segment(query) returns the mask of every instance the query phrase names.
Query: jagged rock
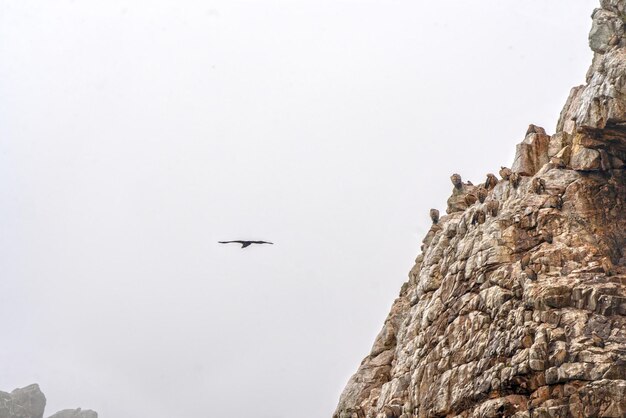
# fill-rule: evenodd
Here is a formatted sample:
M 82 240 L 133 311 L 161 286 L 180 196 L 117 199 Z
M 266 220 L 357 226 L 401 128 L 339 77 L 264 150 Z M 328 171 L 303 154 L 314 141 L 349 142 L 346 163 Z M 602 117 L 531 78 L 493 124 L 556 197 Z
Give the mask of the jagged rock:
M 585 171 L 598 170 L 601 168 L 601 159 L 599 151 L 592 149 L 581 147 L 574 151 L 570 163 L 573 169 L 581 171 Z
M 94 411 L 90 410 L 83 410 L 80 408 L 76 409 L 68 409 L 60 411 L 49 417 L 50 418 L 98 418 L 98 414 Z
M 44 395 L 37 384 L 33 384 L 26 387 L 13 390 L 10 394 L 5 392 L 0 392 L 0 418 L 42 418 L 44 413 L 46 403 L 46 399 Z M 58 412 L 48 418 L 98 418 L 97 413 L 91 410 L 81 410 L 80 408 L 73 410 L 69 409 Z
M 623 47 L 611 50 L 605 54 L 598 54 L 594 60 L 596 64 L 591 68 L 598 67 L 588 75 L 589 81 L 585 87 L 576 91 L 577 97 L 573 98 L 572 108 L 565 112 L 575 121 L 575 127 L 591 129 L 603 129 L 609 126 L 626 122 L 626 85 L 624 76 L 626 69 L 626 52 Z
M 592 15 L 593 23 L 589 36 L 589 45 L 594 52 L 600 53 L 604 53 L 613 47 L 618 46 L 621 42 L 624 36 L 624 23 L 617 12 L 605 9 L 596 9 Z
M 526 132 L 526 136 L 527 136 L 534 133 L 539 134 L 545 135 L 546 133 L 545 129 L 536 125 L 532 124 L 530 124 Z
M 552 158 L 556 156 L 567 146 L 571 144 L 571 136 L 565 132 L 558 132 L 551 136 L 549 144 L 548 153 L 548 157 Z
M 576 114 L 581 105 L 581 94 L 585 87 L 586 86 L 577 86 L 572 88 L 565 105 L 560 114 L 556 129 L 557 133 L 563 132 L 570 135 L 576 132 Z
M 550 137 L 544 133 L 536 133 L 534 129 L 530 131 L 521 143 L 517 145 L 515 159 L 512 167 L 512 171 L 525 176 L 532 176 L 539 171 L 539 169 L 549 162 L 549 158 L 548 154 L 550 143 Z
M 472 203 L 468 204 L 468 199 L 472 198 L 465 199 L 469 194 L 475 198 L 475 193 L 476 187 L 467 183 L 461 183 L 457 186 L 456 182 L 451 195 L 447 202 L 447 207 L 446 212 L 449 214 L 457 212 L 461 212 L 467 209 Z M 459 180 L 460 182 L 460 175 Z
M 10 393 L 0 392 L 0 418 L 42 418 L 47 400 L 37 384 L 33 384 L 26 387 L 14 390 Z
M 600 0 L 601 7 L 604 9 L 617 13 L 621 15 L 626 15 L 626 3 L 622 0 Z
M 567 145 L 558 152 L 555 157 L 552 157 L 557 160 L 556 164 L 554 165 L 558 168 L 565 168 L 570 164 L 571 154 L 571 146 Z
M 484 202 L 465 202 L 466 195 L 478 196 L 475 186 L 457 180 L 444 217 L 428 231 L 420 254 L 372 350 L 345 387 L 334 418 L 499 417 L 626 417 L 626 170 L 626 48 L 623 39 L 626 0 L 602 0 L 602 9 L 594 12 L 590 44 L 596 53 L 585 85 L 573 89 L 560 116 L 555 135 L 549 137 L 542 128 L 531 125 L 523 142 L 518 146 L 512 171 L 500 172 L 505 181 L 496 183 Z

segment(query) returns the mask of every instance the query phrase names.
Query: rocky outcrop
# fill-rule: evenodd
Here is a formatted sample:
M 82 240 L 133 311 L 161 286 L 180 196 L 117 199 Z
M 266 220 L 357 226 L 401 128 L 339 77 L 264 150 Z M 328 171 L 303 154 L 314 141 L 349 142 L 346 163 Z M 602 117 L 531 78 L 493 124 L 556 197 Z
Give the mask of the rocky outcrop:
M 83 410 L 80 408 L 72 410 L 73 409 L 62 410 L 51 416 L 48 418 L 97 418 L 98 416 L 96 412 L 91 410 Z
M 46 399 L 44 395 L 37 384 L 33 384 L 21 389 L 15 389 L 10 393 L 0 392 L 0 418 L 42 418 L 43 416 L 46 403 Z
M 0 392 L 0 418 L 43 418 L 46 402 L 46 398 L 36 383 L 23 388 L 14 390 L 10 393 Z M 96 412 L 89 410 L 81 410 L 80 408 L 75 410 L 63 410 L 48 418 L 97 418 L 98 416 Z
M 626 417 L 626 116 L 626 1 L 604 0 L 594 13 L 589 43 L 595 54 L 585 85 L 573 89 L 562 112 L 554 135 L 549 135 L 541 128 L 531 125 L 517 151 L 511 170 L 504 169 L 495 187 L 474 186 L 453 177 L 454 187 L 446 215 L 439 218 L 425 237 L 421 251 L 371 350 L 343 391 L 334 418 L 491 417 Z M 478 187 L 486 189 L 483 202 L 469 195 L 478 196 Z

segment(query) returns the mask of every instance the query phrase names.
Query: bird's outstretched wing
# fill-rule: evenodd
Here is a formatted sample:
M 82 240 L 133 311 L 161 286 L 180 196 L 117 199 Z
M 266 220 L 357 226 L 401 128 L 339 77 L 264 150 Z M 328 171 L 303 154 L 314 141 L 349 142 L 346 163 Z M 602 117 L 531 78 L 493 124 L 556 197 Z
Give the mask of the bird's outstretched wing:
M 223 244 L 232 243 L 237 243 L 242 245 L 241 249 L 242 248 L 244 248 L 250 245 L 250 242 L 246 241 L 236 240 L 232 241 L 218 241 L 218 242 Z
M 272 242 L 262 241 L 248 241 L 238 240 L 234 240 L 232 241 L 218 241 L 218 243 L 226 244 L 227 243 L 238 243 L 242 245 L 241 249 L 242 248 L 246 248 L 252 244 L 273 244 Z

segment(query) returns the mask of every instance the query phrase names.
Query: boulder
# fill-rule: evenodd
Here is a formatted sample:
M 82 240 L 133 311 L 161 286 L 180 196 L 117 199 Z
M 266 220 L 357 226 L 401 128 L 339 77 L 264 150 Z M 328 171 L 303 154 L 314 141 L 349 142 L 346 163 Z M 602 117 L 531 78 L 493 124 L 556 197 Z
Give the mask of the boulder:
M 0 392 L 0 418 L 42 418 L 43 416 L 46 403 L 46 399 L 44 395 L 37 384 L 33 384 L 26 387 L 13 390 L 11 393 Z

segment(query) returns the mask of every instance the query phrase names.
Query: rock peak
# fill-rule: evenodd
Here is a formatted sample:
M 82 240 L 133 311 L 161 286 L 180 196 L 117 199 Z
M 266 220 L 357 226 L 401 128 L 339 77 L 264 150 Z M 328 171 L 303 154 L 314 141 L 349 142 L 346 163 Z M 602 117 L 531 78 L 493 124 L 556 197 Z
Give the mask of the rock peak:
M 531 124 L 517 149 L 512 168 L 501 167 L 499 179 L 490 174 L 484 184 L 463 183 L 459 174 L 452 175 L 452 191 L 445 216 L 438 216 L 424 239 L 422 249 L 371 350 L 342 393 L 334 418 L 498 417 L 626 417 L 626 139 L 626 0 L 601 0 L 601 7 L 593 11 L 589 43 L 595 55 L 587 76 L 587 84 L 572 89 L 553 135 L 548 135 L 544 129 Z

